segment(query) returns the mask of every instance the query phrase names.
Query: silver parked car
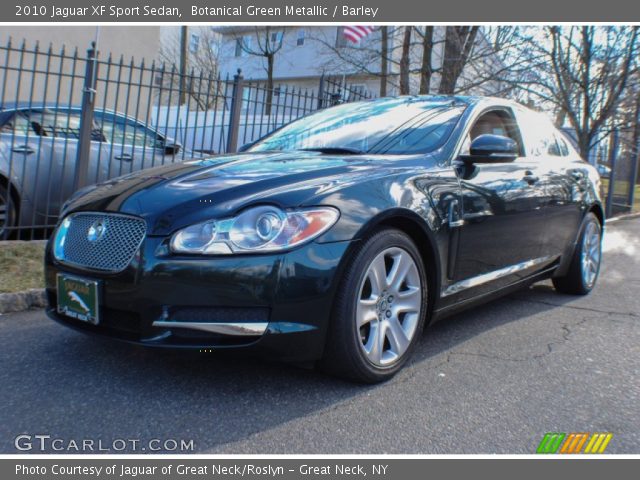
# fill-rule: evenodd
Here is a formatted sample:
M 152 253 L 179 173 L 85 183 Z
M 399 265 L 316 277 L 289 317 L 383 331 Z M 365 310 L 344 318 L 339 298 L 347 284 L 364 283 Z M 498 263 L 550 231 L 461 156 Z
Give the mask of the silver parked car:
M 19 104 L 4 105 L 0 109 L 0 239 L 8 237 L 11 227 L 30 226 L 46 228 L 54 225 L 61 206 L 73 192 L 81 114 L 81 108 L 72 106 Z M 131 172 L 192 157 L 190 153 L 182 151 L 180 145 L 140 121 L 117 112 L 95 109 L 88 175 L 88 183 L 96 183 Z

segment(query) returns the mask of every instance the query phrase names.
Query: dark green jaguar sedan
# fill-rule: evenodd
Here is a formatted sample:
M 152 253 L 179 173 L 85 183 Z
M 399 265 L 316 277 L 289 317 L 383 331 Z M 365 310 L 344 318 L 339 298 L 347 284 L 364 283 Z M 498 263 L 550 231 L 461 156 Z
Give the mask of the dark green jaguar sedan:
M 586 295 L 596 284 L 600 264 L 603 218 L 597 170 L 585 162 L 545 116 L 508 101 L 494 98 L 421 96 L 382 99 L 333 107 L 295 121 L 236 153 L 145 170 L 81 190 L 67 202 L 46 253 L 46 284 L 50 318 L 76 329 L 153 347 L 244 350 L 288 361 L 316 364 L 329 371 L 364 383 L 390 379 L 407 361 L 426 326 L 452 313 L 549 277 L 560 292 Z

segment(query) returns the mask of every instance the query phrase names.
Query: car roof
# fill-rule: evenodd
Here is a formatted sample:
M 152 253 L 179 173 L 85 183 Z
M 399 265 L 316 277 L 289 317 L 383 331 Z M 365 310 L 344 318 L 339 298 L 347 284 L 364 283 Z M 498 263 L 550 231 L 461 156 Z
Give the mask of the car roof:
M 454 104 L 470 106 L 484 106 L 489 107 L 493 106 L 500 107 L 506 107 L 523 106 L 513 100 L 496 97 L 486 96 L 462 95 L 404 95 L 400 96 L 392 96 L 372 99 L 348 103 L 351 104 L 357 104 L 372 103 L 390 101 L 397 101 L 399 105 L 405 102 L 410 103 L 423 101 L 436 104 L 440 103 L 445 104 Z
M 17 102 L 6 102 L 0 105 L 0 113 L 30 109 L 72 110 L 76 110 L 80 111 L 82 107 L 78 105 L 62 105 L 54 103 L 46 103 L 23 101 Z M 144 124 L 148 127 L 154 128 L 143 120 L 139 120 L 129 115 L 109 109 L 98 108 L 94 108 L 94 113 L 102 113 L 116 115 L 126 119 L 132 121 Z

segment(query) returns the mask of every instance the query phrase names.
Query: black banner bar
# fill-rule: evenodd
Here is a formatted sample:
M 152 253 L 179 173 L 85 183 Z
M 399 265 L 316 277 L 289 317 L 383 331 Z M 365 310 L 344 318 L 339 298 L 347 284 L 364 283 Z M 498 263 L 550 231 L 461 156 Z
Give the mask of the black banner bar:
M 0 5 L 0 22 L 219 22 L 242 23 L 272 22 L 283 23 L 320 22 L 364 23 L 371 22 L 407 22 L 416 23 L 461 22 L 572 22 L 576 23 L 615 22 L 631 23 L 640 21 L 640 3 L 626 0 L 610 0 L 606 2 L 589 0 L 578 2 L 567 0 L 538 0 L 534 2 L 507 0 L 459 0 L 455 2 L 400 0 L 389 1 L 377 0 L 350 0 L 346 1 L 328 0 L 277 0 L 257 1 L 253 0 L 231 1 L 193 0 L 186 2 L 179 0 L 112 0 L 104 3 L 81 0 L 38 0 L 34 1 L 19 0 L 15 2 L 5 2 Z

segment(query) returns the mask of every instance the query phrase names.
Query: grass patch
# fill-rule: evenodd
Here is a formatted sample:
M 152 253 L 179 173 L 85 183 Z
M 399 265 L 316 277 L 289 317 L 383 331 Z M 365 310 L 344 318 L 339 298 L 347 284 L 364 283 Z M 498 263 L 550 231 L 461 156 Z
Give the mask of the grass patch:
M 622 196 L 626 200 L 629 186 L 627 181 L 615 180 L 614 191 L 615 196 Z M 640 212 L 640 184 L 636 184 L 634 192 L 634 202 L 632 208 L 632 213 Z M 609 179 L 603 177 L 602 182 L 603 196 L 604 200 L 608 194 L 609 188 Z
M 0 293 L 18 292 L 32 288 L 44 288 L 43 268 L 44 246 L 44 242 L 21 242 L 0 242 Z

